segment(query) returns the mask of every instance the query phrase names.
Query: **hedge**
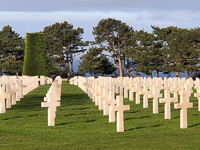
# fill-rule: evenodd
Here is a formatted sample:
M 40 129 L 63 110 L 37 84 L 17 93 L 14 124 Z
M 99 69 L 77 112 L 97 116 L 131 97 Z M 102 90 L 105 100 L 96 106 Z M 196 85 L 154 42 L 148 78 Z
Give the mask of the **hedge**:
M 23 75 L 36 76 L 44 75 L 45 76 L 49 76 L 48 59 L 47 60 L 46 46 L 43 33 L 26 33 L 25 53 L 24 60 L 23 71 Z

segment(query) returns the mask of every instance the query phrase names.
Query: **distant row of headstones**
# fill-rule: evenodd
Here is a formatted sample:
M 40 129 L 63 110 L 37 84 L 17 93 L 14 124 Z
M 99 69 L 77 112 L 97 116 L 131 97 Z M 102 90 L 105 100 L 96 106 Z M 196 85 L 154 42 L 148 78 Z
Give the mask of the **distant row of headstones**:
M 60 106 L 61 88 L 62 82 L 62 78 L 58 75 L 54 81 L 51 78 L 43 76 L 40 76 L 40 78 L 37 76 L 0 76 L 0 113 L 4 113 L 6 112 L 6 108 L 11 108 L 11 106 L 16 104 L 16 102 L 21 100 L 20 99 L 25 95 L 39 86 L 39 85 L 52 84 L 46 94 L 46 97 L 44 97 L 44 102 L 41 103 L 41 107 L 48 107 L 48 126 L 55 126 L 56 108 L 58 106 Z
M 52 83 L 52 79 L 44 76 L 40 76 L 40 78 L 37 76 L 0 76 L 0 113 L 4 113 L 6 112 L 6 108 L 11 108 L 11 106 L 16 104 L 17 101 L 20 101 L 21 98 L 28 93 L 34 89 L 38 87 L 38 86 L 40 82 L 40 85 L 48 84 Z
M 61 91 L 62 79 L 60 76 L 57 76 L 56 78 L 49 89 L 46 94 L 46 97 L 44 97 L 44 102 L 41 102 L 41 107 L 48 107 L 48 126 L 55 126 L 56 109 L 59 105 L 60 106 L 61 95 Z
M 193 107 L 193 103 L 190 102 L 190 97 L 193 92 L 192 88 L 194 87 L 198 92 L 193 95 L 198 98 L 198 111 L 200 111 L 200 81 L 198 77 L 194 82 L 190 77 L 189 79 L 183 78 L 164 78 L 164 80 L 161 78 L 143 78 L 139 77 L 135 78 L 121 77 L 116 78 L 106 77 L 97 77 L 99 78 L 90 77 L 88 78 L 77 76 L 70 80 L 70 84 L 77 85 L 91 98 L 94 103 L 98 106 L 99 110 L 103 110 L 103 115 L 109 115 L 109 122 L 115 122 L 115 112 L 117 112 L 117 132 L 124 132 L 124 116 L 123 112 L 126 110 L 130 110 L 130 105 L 123 105 L 123 98 L 129 98 L 130 101 L 133 101 L 135 99 L 135 103 L 140 105 L 140 95 L 143 95 L 143 108 L 148 108 L 148 102 L 149 98 L 153 98 L 153 114 L 158 114 L 158 103 L 165 103 L 164 107 L 165 119 L 171 119 L 171 103 L 174 103 L 174 109 L 180 109 L 180 128 L 188 128 L 187 121 L 187 109 Z M 161 90 L 164 90 L 164 97 L 162 93 L 161 95 Z M 115 94 L 120 94 L 116 97 L 115 99 Z M 134 95 L 135 92 L 135 97 L 133 97 Z M 170 94 L 173 93 L 173 96 Z

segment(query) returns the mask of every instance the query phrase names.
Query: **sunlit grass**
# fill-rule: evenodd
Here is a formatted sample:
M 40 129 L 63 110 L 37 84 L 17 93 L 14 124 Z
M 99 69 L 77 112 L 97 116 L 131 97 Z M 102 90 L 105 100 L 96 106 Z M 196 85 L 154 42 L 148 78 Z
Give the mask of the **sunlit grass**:
M 7 109 L 5 114 L 0 114 L 0 149 L 4 150 L 9 149 L 25 149 L 27 150 L 36 149 L 40 150 L 45 149 L 63 149 L 61 150 L 70 149 L 116 149 L 139 149 L 137 150 L 150 149 L 154 150 L 157 149 L 200 149 L 200 144 L 199 140 L 200 134 L 200 114 L 198 111 L 198 107 L 196 98 L 191 97 L 194 107 L 188 110 L 188 129 L 180 129 L 179 118 L 180 111 L 174 109 L 172 104 L 172 120 L 164 120 L 164 104 L 159 104 L 159 114 L 152 114 L 152 100 L 149 100 L 149 108 L 143 109 L 142 104 L 136 105 L 135 102 L 131 102 L 125 99 L 123 103 L 131 105 L 131 111 L 124 111 L 125 125 L 125 133 L 116 133 L 116 123 L 108 123 L 108 116 L 103 116 L 103 112 L 98 110 L 98 109 L 85 93 L 77 87 L 64 82 L 63 83 L 62 88 L 61 107 L 57 107 L 56 118 L 56 126 L 52 127 L 47 127 L 47 108 L 41 108 L 41 103 L 50 85 L 41 86 L 24 97 L 23 99 L 10 109 Z

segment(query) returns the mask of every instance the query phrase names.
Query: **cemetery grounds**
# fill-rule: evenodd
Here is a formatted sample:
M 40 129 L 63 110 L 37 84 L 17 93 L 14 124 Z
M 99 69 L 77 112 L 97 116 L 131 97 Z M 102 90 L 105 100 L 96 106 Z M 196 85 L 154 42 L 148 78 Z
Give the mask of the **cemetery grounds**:
M 124 122 L 125 132 L 120 133 L 116 131 L 116 123 L 108 123 L 108 116 L 103 116 L 103 111 L 98 110 L 98 106 L 95 106 L 91 99 L 80 89 L 76 86 L 63 82 L 61 94 L 61 106 L 57 107 L 55 123 L 55 126 L 51 127 L 47 126 L 47 108 L 42 108 L 41 104 L 50 85 L 42 85 L 25 96 L 10 109 L 6 109 L 6 113 L 0 115 L 0 149 L 5 150 L 25 150 L 62 149 L 79 149 L 83 150 L 88 149 L 106 149 L 125 150 L 129 149 L 140 150 L 150 149 L 154 150 L 159 149 L 159 150 L 180 149 L 184 150 L 193 149 L 191 150 L 200 149 L 200 112 L 198 112 L 198 105 L 197 98 L 191 97 L 190 100 L 193 104 L 193 108 L 188 109 L 188 128 L 184 129 L 180 129 L 180 109 L 175 109 L 171 104 L 171 110 L 172 120 L 164 120 L 164 104 L 159 102 L 159 114 L 152 114 L 152 99 L 149 100 L 149 108 L 143 109 L 141 96 L 141 104 L 135 104 L 135 99 L 133 102 L 126 99 L 124 99 L 124 104 L 129 105 L 131 109 L 128 111 L 124 111 Z

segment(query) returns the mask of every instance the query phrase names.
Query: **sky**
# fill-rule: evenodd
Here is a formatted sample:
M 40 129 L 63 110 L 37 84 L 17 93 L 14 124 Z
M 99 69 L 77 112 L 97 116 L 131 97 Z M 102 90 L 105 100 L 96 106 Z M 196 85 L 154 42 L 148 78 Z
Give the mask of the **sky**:
M 96 27 L 98 23 L 101 19 L 112 18 L 118 19 L 137 30 L 144 30 L 151 33 L 151 25 L 157 26 L 161 28 L 171 26 L 176 26 L 182 28 L 194 28 L 200 26 L 200 0 L 0 0 L 0 31 L 5 25 L 10 25 L 15 32 L 20 34 L 20 36 L 25 37 L 25 33 L 36 32 L 43 31 L 44 27 L 51 25 L 57 22 L 62 22 L 66 21 L 71 24 L 76 28 L 80 27 L 84 29 L 83 41 L 94 40 L 94 37 L 92 33 L 94 27 Z M 75 61 L 75 70 L 77 69 L 78 61 Z
M 136 30 L 143 30 L 151 32 L 151 25 L 162 27 L 172 26 L 176 26 L 182 28 L 192 28 L 200 26 L 200 10 L 199 8 L 200 4 L 200 0 L 0 0 L 0 31 L 4 26 L 8 25 L 12 26 L 13 30 L 20 34 L 24 38 L 26 33 L 42 31 L 45 27 L 53 24 L 57 22 L 62 22 L 67 21 L 73 25 L 74 25 L 74 28 L 80 27 L 84 29 L 83 40 L 92 40 L 95 38 L 92 34 L 93 27 L 96 27 L 98 23 L 101 19 L 112 18 L 118 19 L 126 23 L 131 26 Z

